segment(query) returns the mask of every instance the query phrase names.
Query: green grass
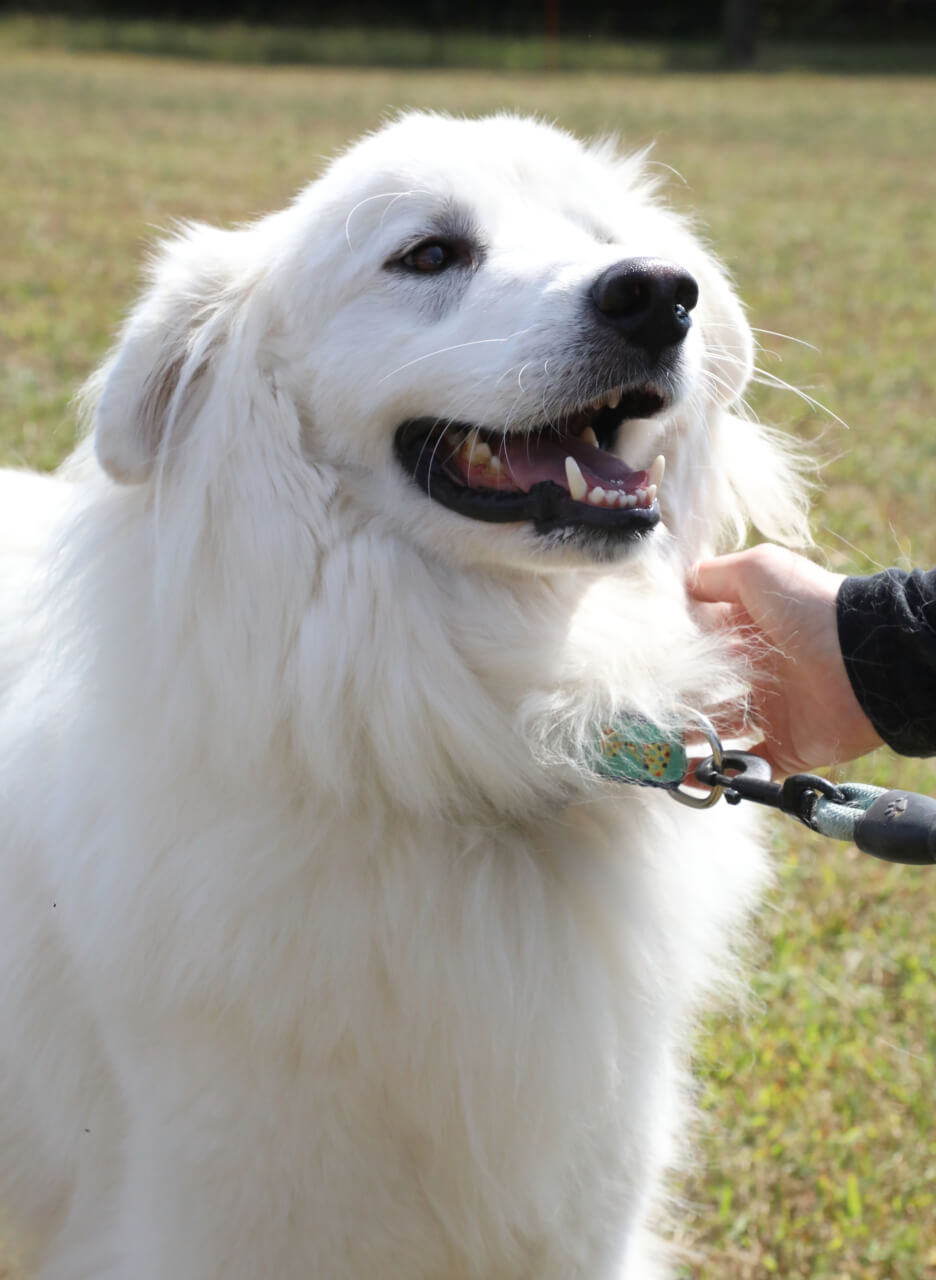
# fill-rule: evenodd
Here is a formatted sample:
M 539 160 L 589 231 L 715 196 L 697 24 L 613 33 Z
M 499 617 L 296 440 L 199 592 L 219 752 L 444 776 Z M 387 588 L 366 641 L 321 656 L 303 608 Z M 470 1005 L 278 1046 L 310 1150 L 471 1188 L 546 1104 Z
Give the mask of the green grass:
M 277 206 L 316 171 L 323 155 L 394 107 L 425 105 L 471 112 L 506 106 L 545 113 L 582 132 L 617 129 L 635 146 L 658 138 L 657 160 L 680 171 L 669 184 L 672 200 L 703 214 L 716 247 L 733 270 L 756 325 L 810 341 L 819 351 L 764 335 L 763 367 L 814 394 L 850 425 L 848 431 L 788 392 L 754 389 L 757 413 L 815 441 L 827 462 L 816 510 L 817 538 L 830 565 L 855 572 L 894 561 L 936 564 L 936 330 L 934 206 L 936 202 L 936 82 L 924 78 L 808 75 L 561 75 L 268 69 L 15 49 L 0 40 L 0 190 L 0 450 L 5 460 L 50 468 L 73 441 L 68 399 L 101 355 L 136 287 L 139 265 L 154 228 L 177 216 L 233 221 Z M 680 1233 L 693 1279 L 916 1280 L 936 1274 L 936 872 L 889 867 L 788 825 L 776 831 L 780 878 L 762 926 L 750 1008 L 738 1016 L 708 1020 L 699 1044 L 703 1108 L 708 1121 L 693 1174 L 681 1186 Z M 936 793 L 936 771 L 930 763 L 899 762 L 881 752 L 852 775 Z

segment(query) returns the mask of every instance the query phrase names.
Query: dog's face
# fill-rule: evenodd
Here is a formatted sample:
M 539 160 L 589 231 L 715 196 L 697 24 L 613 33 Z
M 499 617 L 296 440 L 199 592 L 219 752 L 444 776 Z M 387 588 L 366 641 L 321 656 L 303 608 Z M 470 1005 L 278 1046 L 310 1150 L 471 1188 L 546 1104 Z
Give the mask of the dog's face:
M 295 406 L 306 464 L 332 467 L 347 498 L 457 561 L 501 561 L 543 568 L 616 559 L 653 533 L 661 519 L 663 455 L 705 424 L 714 406 L 736 399 L 749 374 L 751 343 L 748 327 L 724 276 L 680 220 L 655 203 L 639 161 L 615 159 L 609 147 L 586 149 L 567 135 L 531 121 L 503 118 L 469 121 L 413 115 L 358 143 L 286 211 L 232 235 L 245 280 L 241 309 L 256 312 L 258 370 Z M 180 360 L 203 382 L 220 339 L 205 339 L 196 369 L 191 338 L 173 364 L 175 384 L 148 397 L 182 408 Z M 99 457 L 118 476 L 122 466 L 108 464 L 108 385 L 99 413 Z M 224 275 L 209 251 L 200 262 L 203 276 Z M 234 298 L 238 287 L 223 279 L 215 288 Z

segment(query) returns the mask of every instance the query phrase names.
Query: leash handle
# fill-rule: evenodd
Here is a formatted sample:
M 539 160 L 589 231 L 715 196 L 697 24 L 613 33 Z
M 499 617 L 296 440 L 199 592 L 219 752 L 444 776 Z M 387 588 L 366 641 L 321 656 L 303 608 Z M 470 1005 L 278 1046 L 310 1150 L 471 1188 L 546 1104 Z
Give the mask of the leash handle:
M 879 859 L 910 865 L 936 865 L 936 799 L 915 793 L 891 790 L 880 792 L 858 818 L 851 838 L 859 849 Z

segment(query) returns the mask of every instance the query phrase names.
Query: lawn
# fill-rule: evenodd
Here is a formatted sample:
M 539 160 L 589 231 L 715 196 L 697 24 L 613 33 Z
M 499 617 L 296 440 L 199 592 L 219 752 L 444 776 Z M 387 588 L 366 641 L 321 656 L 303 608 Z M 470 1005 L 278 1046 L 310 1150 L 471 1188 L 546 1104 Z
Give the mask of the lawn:
M 753 324 L 814 344 L 762 334 L 761 368 L 823 402 L 830 415 L 790 392 L 760 386 L 751 397 L 757 413 L 811 441 L 825 462 L 814 522 L 821 555 L 836 569 L 865 573 L 878 564 L 936 564 L 936 231 L 936 80 L 892 75 L 546 74 L 270 68 L 16 49 L 0 31 L 0 457 L 7 462 L 51 468 L 73 442 L 70 397 L 101 356 L 135 288 L 148 241 L 174 217 L 237 221 L 282 204 L 337 146 L 397 106 L 431 106 L 472 113 L 505 106 L 545 114 L 582 133 L 616 130 L 634 147 L 655 140 L 673 202 L 698 210 L 749 305 Z M 779 879 L 754 947 L 751 1001 L 741 1015 L 710 1017 L 698 1041 L 704 1127 L 690 1174 L 678 1186 L 677 1234 L 686 1250 L 685 1276 L 700 1280 L 745 1280 L 772 1275 L 813 1280 L 920 1280 L 936 1272 L 936 871 L 890 868 L 794 827 L 776 827 Z M 936 768 L 879 754 L 848 774 L 936 794 Z

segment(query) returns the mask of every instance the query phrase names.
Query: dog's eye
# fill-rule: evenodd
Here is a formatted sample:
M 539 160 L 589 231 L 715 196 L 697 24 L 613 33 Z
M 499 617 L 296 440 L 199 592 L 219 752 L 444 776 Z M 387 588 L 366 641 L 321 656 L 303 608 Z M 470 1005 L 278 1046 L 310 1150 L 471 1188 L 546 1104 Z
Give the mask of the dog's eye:
M 400 259 L 400 264 L 409 270 L 425 274 L 437 273 L 445 270 L 457 260 L 458 254 L 454 246 L 442 240 L 432 240 L 416 246 Z

